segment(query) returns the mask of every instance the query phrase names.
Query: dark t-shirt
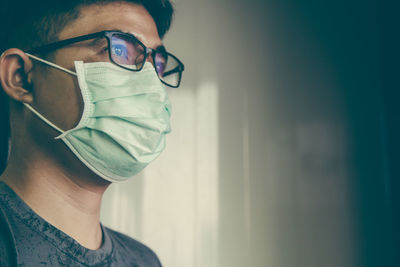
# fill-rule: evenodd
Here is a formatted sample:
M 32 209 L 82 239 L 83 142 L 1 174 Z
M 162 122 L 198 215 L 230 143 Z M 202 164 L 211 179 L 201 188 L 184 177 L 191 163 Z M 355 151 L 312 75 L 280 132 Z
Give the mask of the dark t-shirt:
M 144 245 L 137 241 L 125 235 L 121 234 L 101 225 L 103 233 L 103 242 L 101 246 L 98 250 L 91 250 L 84 247 L 70 237 L 47 222 L 37 214 L 9 187 L 4 182 L 0 182 L 0 267 L 11 266 L 49 266 L 53 267 L 62 266 L 113 266 L 123 267 L 127 266 L 146 267 L 157 267 L 162 266 L 154 252 Z

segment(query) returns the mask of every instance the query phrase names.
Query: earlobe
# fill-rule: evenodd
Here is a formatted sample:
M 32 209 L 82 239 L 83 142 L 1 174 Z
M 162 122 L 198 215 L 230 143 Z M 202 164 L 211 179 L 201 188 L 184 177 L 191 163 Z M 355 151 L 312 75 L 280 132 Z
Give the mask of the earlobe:
M 30 75 L 30 72 L 32 68 L 32 63 L 28 56 L 22 51 L 14 48 L 6 50 L 1 56 L 0 59 L 0 78 L 1 86 L 6 94 L 12 99 L 19 102 L 27 103 L 31 104 L 33 101 L 33 95 L 30 89 L 32 87 L 32 83 Z

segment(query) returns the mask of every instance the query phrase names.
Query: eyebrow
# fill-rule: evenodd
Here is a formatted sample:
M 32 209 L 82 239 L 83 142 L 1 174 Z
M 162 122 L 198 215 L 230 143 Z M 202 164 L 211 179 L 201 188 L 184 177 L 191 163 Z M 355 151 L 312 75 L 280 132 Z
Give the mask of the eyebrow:
M 111 31 L 118 31 L 123 33 L 130 34 L 134 36 L 136 38 L 141 42 L 144 44 L 146 39 L 143 35 L 133 32 L 127 31 L 120 29 L 114 29 Z M 156 50 L 164 49 L 166 52 L 166 49 L 164 45 L 162 44 L 160 45 L 159 45 L 153 49 L 153 48 L 151 49 L 158 51 Z M 150 46 L 149 48 L 151 48 Z M 147 45 L 146 46 L 147 48 Z
M 157 51 L 162 50 L 166 52 L 167 51 L 164 45 L 160 45 L 158 46 L 153 50 Z

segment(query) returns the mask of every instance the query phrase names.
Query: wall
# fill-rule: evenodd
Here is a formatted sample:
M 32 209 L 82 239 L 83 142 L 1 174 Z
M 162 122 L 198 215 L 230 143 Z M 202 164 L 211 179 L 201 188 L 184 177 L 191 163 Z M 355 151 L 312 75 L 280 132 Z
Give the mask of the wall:
M 383 127 L 384 119 L 379 70 L 379 33 L 376 2 L 372 1 L 299 1 L 180 0 L 176 2 L 176 21 L 166 43 L 171 50 L 184 60 L 186 67 L 183 87 L 168 91 L 174 106 L 173 127 L 166 152 L 134 181 L 111 187 L 104 200 L 103 219 L 105 223 L 145 242 L 155 249 L 165 266 L 230 266 L 314 267 L 344 266 L 391 266 L 392 255 L 390 239 L 391 229 L 388 207 L 388 181 Z

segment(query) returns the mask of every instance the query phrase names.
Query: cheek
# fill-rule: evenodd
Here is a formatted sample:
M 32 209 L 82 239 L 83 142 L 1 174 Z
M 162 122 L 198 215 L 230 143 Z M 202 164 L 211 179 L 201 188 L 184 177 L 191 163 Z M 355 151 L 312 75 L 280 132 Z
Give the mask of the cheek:
M 34 103 L 39 112 L 52 122 L 62 129 L 67 130 L 74 128 L 78 123 L 81 117 L 83 109 L 83 102 L 82 98 L 76 77 L 55 69 L 48 69 L 45 75 L 40 79 L 35 82 L 35 88 Z
M 69 105 L 65 112 L 69 112 L 70 115 L 65 114 L 66 129 L 71 129 L 75 127 L 79 122 L 81 118 L 83 111 L 84 104 L 78 82 L 76 77 L 71 77 L 67 83 L 66 81 L 66 86 L 65 91 L 66 89 L 63 100 L 61 100 L 66 106 Z

